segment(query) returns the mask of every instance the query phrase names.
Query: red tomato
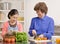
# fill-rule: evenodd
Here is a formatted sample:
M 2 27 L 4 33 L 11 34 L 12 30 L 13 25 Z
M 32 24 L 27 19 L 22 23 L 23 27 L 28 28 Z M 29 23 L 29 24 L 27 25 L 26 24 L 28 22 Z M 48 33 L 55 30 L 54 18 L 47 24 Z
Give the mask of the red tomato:
M 15 42 L 15 38 L 11 38 L 11 41 L 14 42 Z
M 5 38 L 4 41 L 7 42 L 8 42 L 8 38 Z
M 8 38 L 8 42 L 11 42 L 11 40 L 12 39 Z

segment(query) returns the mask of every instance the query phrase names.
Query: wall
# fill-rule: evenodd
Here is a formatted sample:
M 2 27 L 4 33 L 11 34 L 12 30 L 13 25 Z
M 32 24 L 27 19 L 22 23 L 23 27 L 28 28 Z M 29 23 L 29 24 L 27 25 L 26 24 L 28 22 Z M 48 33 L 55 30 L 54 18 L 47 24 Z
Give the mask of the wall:
M 32 9 L 34 8 L 34 3 L 35 5 L 36 0 L 25 0 L 25 6 L 24 10 L 25 8 L 24 13 L 24 20 L 25 20 L 24 24 L 24 28 L 26 32 L 28 32 L 31 20 L 31 17 L 32 19 L 35 15 L 36 16 L 34 12 L 36 12 Z

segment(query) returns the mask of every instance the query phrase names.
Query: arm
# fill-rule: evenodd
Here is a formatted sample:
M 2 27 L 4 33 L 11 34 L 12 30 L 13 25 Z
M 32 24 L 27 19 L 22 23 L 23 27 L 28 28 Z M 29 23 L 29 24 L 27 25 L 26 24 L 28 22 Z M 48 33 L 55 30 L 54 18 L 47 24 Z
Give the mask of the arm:
M 29 30 L 29 35 L 32 36 L 33 36 L 32 31 L 34 28 L 34 20 L 33 22 L 34 18 L 33 20 L 32 18 L 31 23 Z
M 23 31 L 23 27 L 21 23 L 18 23 L 18 29 L 21 33 Z
M 4 36 L 7 32 L 8 22 L 7 22 L 3 24 L 2 31 L 2 36 Z
M 48 27 L 48 32 L 43 34 L 43 35 L 49 39 L 51 39 L 51 37 L 54 33 L 54 22 L 55 21 L 51 20 Z

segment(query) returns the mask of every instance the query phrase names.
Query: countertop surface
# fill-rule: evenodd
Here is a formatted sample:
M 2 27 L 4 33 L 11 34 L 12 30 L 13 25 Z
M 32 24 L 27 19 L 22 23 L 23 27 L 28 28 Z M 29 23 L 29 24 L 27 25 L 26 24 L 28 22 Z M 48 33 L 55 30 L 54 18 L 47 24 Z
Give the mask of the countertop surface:
M 0 44 L 56 44 L 56 43 L 49 40 L 45 40 L 47 41 L 44 40 L 43 41 L 37 42 L 32 41 L 24 42 L 10 42 L 12 43 L 6 42 L 0 42 Z
M 16 42 L 18 43 L 14 42 L 12 43 L 4 42 L 0 42 L 0 44 L 54 44 L 51 42 L 44 42 L 38 43 L 30 42 L 24 43 Z
M 30 38 L 29 38 L 28 42 L 14 42 L 10 43 L 6 42 L 0 42 L 0 44 L 56 44 L 56 42 L 54 41 L 56 37 L 57 36 L 53 36 L 53 39 L 51 40 L 43 40 L 37 41 Z M 60 36 L 59 37 L 60 39 Z

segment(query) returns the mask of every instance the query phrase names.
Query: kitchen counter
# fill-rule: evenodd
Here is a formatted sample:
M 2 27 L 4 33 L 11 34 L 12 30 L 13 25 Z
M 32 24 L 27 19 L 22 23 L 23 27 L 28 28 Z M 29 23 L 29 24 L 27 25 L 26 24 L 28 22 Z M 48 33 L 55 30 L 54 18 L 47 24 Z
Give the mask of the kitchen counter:
M 0 44 L 54 44 L 51 42 L 37 42 L 37 43 L 30 41 L 31 42 L 27 41 L 29 42 L 21 42 L 23 43 L 19 42 L 14 42 L 10 43 L 6 42 L 0 42 Z
M 21 42 L 23 43 L 19 42 L 14 42 L 10 43 L 6 42 L 0 42 L 0 44 L 30 44 L 27 42 Z
M 38 41 L 34 40 L 31 38 L 29 38 L 28 42 L 21 42 L 23 43 L 19 42 L 14 42 L 10 43 L 4 42 L 0 42 L 0 44 L 56 44 L 56 42 L 54 41 L 56 37 L 60 38 L 60 36 L 53 36 L 52 38 L 54 39 L 50 40 L 44 40 Z
M 29 41 L 28 42 L 22 42 L 22 43 L 19 42 L 13 42 L 14 43 L 0 42 L 0 44 L 54 44 L 51 41 L 50 42 L 40 42 L 40 43 L 36 43 L 31 41 L 29 42 Z M 55 43 L 54 43 L 55 44 Z

